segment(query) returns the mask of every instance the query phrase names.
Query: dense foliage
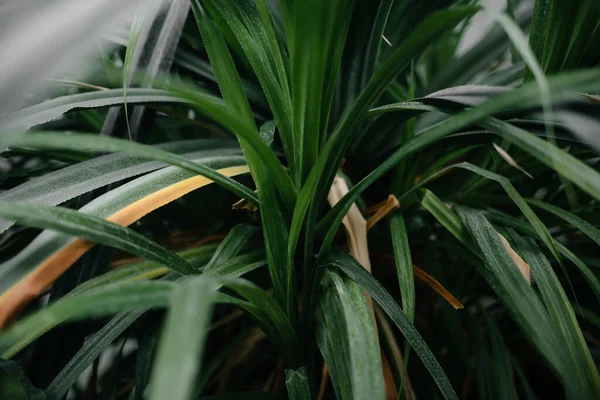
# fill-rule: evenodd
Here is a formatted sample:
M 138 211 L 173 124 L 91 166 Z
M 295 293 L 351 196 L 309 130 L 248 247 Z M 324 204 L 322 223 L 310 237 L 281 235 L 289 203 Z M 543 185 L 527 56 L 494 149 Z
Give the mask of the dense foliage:
M 429 399 L 600 398 L 600 376 L 596 367 L 600 354 L 600 229 L 600 138 L 600 4 L 596 1 L 510 0 L 501 13 L 469 0 L 199 0 L 78 2 L 63 0 L 43 5 L 30 0 L 20 6 L 0 5 L 0 59 L 5 60 L 0 85 L 0 398 L 5 399 L 376 399 Z M 490 18 L 492 27 L 468 47 L 473 18 Z M 85 75 L 62 65 L 83 50 L 88 54 Z M 125 15 L 128 23 L 104 30 Z

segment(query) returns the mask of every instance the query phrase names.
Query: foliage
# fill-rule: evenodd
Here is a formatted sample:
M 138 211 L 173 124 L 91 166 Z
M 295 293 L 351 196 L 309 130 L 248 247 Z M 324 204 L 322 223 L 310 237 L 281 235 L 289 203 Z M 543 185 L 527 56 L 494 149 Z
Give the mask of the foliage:
M 70 0 L 43 7 L 29 0 L 21 6 L 0 7 L 0 21 L 22 20 L 0 32 L 13 47 L 0 43 L 0 58 L 9 59 L 13 79 L 0 78 L 0 358 L 0 397 L 15 399 L 291 399 L 536 398 L 600 399 L 599 350 L 600 141 L 595 133 L 600 127 L 600 4 L 594 1 L 510 0 L 502 12 L 493 11 L 474 0 L 183 0 L 79 5 L 79 19 L 64 11 Z M 477 16 L 491 18 L 494 25 L 466 49 L 462 44 Z M 35 23 L 52 20 L 79 35 L 80 42 L 38 29 Z M 87 53 L 87 73 L 53 68 L 83 52 Z M 349 185 L 335 200 L 329 194 L 337 178 Z M 59 42 L 59 52 L 41 51 L 52 40 Z M 112 26 L 101 43 L 94 42 L 101 29 Z M 124 15 L 130 17 L 128 24 L 112 24 Z

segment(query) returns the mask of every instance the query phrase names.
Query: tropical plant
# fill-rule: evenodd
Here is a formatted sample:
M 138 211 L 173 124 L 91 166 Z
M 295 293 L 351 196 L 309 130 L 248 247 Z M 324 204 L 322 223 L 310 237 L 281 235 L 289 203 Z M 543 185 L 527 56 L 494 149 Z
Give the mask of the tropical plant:
M 6 399 L 290 399 L 541 398 L 600 399 L 600 377 L 596 366 L 600 345 L 599 171 L 600 5 L 597 1 L 509 0 L 501 13 L 471 0 L 175 0 L 160 2 L 58 1 L 44 5 L 32 0 L 0 6 L 2 73 L 0 80 L 0 137 L 2 164 L 0 203 L 0 398 Z M 475 18 L 490 18 L 493 26 L 469 45 Z M 85 75 L 68 68 L 81 51 L 87 53 Z M 108 41 L 96 42 L 101 30 Z

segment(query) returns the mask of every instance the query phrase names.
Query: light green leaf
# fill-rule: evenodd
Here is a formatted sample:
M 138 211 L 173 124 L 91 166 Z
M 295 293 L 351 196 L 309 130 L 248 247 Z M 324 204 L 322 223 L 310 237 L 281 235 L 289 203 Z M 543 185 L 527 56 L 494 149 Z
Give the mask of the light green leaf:
M 149 398 L 157 400 L 168 398 L 174 400 L 186 400 L 190 398 L 193 392 L 197 373 L 200 368 L 207 329 L 211 318 L 212 307 L 216 292 L 216 282 L 210 280 L 203 277 L 199 277 L 180 284 L 170 300 L 170 308 L 166 318 L 165 326 L 160 338 L 149 384 Z
M 129 74 L 134 53 L 139 36 L 144 22 L 145 16 L 144 12 L 140 10 L 136 14 L 131 25 L 129 37 L 123 67 L 123 103 L 126 123 L 129 139 L 132 140 L 131 132 L 129 122 L 129 117 L 127 105 L 127 90 L 129 83 Z
M 333 347 L 323 352 L 326 363 L 330 366 L 332 380 L 339 376 L 343 379 L 335 382 L 335 386 L 340 388 L 342 394 L 347 393 L 347 389 L 343 388 L 348 378 L 350 379 L 351 397 L 341 397 L 351 399 L 362 399 L 366 397 L 377 399 L 385 399 L 384 386 L 380 352 L 374 322 L 374 317 L 370 310 L 363 290 L 352 280 L 342 278 L 337 272 L 328 270 L 323 274 L 322 289 L 326 298 L 321 301 L 321 308 L 328 325 L 333 324 L 341 329 L 330 332 L 329 336 L 340 335 L 340 340 L 328 339 Z M 349 363 L 347 369 L 338 370 L 345 357 Z M 317 326 L 318 331 L 327 328 L 323 326 Z M 319 335 L 327 335 L 324 331 Z M 332 307 L 332 303 L 339 304 Z
M 38 148 L 42 149 L 79 150 L 84 149 L 101 152 L 122 152 L 141 158 L 164 162 L 212 179 L 216 183 L 231 191 L 255 205 L 259 203 L 254 192 L 231 178 L 225 176 L 208 167 L 193 162 L 182 157 L 154 147 L 115 138 L 78 134 L 65 134 L 45 132 L 32 134 L 5 136 L 1 139 L 4 145 Z
M 86 109 L 104 107 L 123 104 L 125 100 L 123 89 L 106 90 L 63 96 L 32 106 L 23 109 L 17 112 L 4 116 L 0 129 L 3 133 L 25 131 L 36 125 L 48 122 L 57 118 L 66 113 L 75 109 Z M 129 104 L 174 103 L 190 103 L 190 101 L 166 90 L 154 89 L 131 88 L 127 94 L 127 100 Z
M 399 329 L 415 351 L 433 378 L 436 384 L 445 398 L 450 399 L 456 399 L 458 398 L 443 370 L 427 345 L 412 325 L 407 319 L 401 309 L 391 296 L 375 278 L 369 273 L 353 258 L 336 250 L 333 250 L 322 260 L 321 267 L 331 265 L 340 269 L 353 280 L 373 298 L 382 308 Z

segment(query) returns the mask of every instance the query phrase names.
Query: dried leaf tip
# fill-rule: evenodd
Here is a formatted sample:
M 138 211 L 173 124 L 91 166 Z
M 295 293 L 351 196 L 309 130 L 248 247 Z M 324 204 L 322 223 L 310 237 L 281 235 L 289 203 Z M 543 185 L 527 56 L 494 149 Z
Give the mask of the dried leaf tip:
M 513 261 L 518 268 L 529 284 L 531 284 L 531 278 L 530 267 L 519 255 L 510 245 L 507 239 L 502 235 L 498 233 L 499 236 L 506 250 L 507 250 Z
M 518 164 L 504 149 L 495 143 L 493 143 L 493 145 L 495 149 L 498 153 L 508 164 L 524 173 L 524 174 L 533 179 L 533 176 Z
M 367 222 L 367 230 L 371 229 L 375 224 L 385 217 L 389 215 L 399 208 L 400 204 L 397 198 L 391 193 L 386 200 L 371 207 L 364 211 L 367 213 L 374 212 Z

